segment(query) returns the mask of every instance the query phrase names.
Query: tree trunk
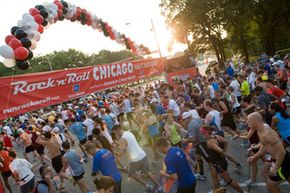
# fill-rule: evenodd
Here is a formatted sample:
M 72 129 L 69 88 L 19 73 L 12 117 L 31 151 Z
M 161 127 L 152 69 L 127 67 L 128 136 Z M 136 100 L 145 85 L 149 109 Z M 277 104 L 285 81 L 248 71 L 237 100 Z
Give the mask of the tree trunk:
M 242 50 L 243 54 L 245 58 L 245 63 L 248 64 L 249 64 L 249 55 L 248 51 L 247 42 L 244 34 L 240 33 L 240 38 Z

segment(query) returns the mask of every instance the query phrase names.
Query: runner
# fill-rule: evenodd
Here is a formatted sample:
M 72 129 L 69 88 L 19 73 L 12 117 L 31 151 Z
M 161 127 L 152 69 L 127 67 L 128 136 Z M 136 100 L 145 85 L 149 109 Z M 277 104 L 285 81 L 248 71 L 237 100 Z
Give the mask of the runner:
M 162 171 L 162 173 L 169 179 L 178 180 L 178 188 L 177 193 L 195 193 L 196 180 L 195 177 L 187 160 L 187 157 L 181 149 L 176 147 L 171 147 L 169 142 L 168 142 L 166 138 L 159 138 L 156 143 L 157 148 L 161 153 L 166 155 L 165 160 L 167 170 L 165 175 Z
M 104 176 L 109 176 L 113 178 L 115 183 L 115 185 L 113 189 L 113 193 L 121 193 L 121 189 L 122 177 L 117 167 L 115 162 L 115 158 L 112 153 L 108 150 L 104 149 L 98 149 L 95 144 L 91 143 L 87 143 L 89 144 L 86 144 L 86 150 L 89 154 L 89 155 L 93 156 L 93 160 L 92 173 L 93 177 L 99 173 L 103 175 Z
M 33 166 L 32 164 L 25 159 L 17 158 L 17 155 L 15 151 L 14 150 L 10 150 L 12 151 L 9 151 L 9 157 L 10 157 L 12 161 L 9 165 L 9 167 L 14 177 L 15 181 L 19 184 L 21 193 L 30 193 L 34 190 L 35 186 L 35 176 L 33 172 L 31 170 Z
M 227 170 L 228 163 L 226 159 L 228 156 L 226 152 L 226 146 L 225 144 L 227 143 L 224 138 L 218 135 L 214 135 L 212 134 L 215 129 L 214 127 L 207 127 L 209 126 L 202 128 L 201 131 L 207 140 L 197 144 L 197 148 L 196 152 L 197 160 L 201 159 L 202 155 L 203 159 L 211 165 L 211 173 L 213 180 L 213 184 L 214 190 L 218 189 L 219 187 L 218 175 L 222 177 L 226 183 L 228 185 L 229 185 L 238 192 L 240 193 L 244 193 L 244 192 L 241 188 L 238 183 L 231 178 Z
M 117 125 L 113 127 L 112 131 L 116 133 L 116 137 L 120 140 L 120 144 L 119 151 L 115 153 L 118 156 L 123 156 L 126 152 L 130 161 L 129 170 L 129 176 L 130 176 L 145 187 L 147 191 L 152 191 L 154 187 L 143 180 L 142 177 L 135 173 L 139 170 L 141 170 L 144 174 L 148 174 L 147 175 L 157 188 L 158 192 L 162 192 L 162 186 L 160 186 L 157 180 L 150 170 L 148 160 L 148 158 L 146 154 L 140 146 L 137 141 L 134 135 L 129 131 L 123 131 L 123 129 L 118 125 Z
M 52 136 L 51 132 L 46 132 L 42 135 L 39 135 L 37 139 L 36 138 L 36 143 L 37 143 L 44 146 L 48 151 L 52 166 L 61 179 L 62 182 L 62 184 L 65 177 L 63 173 L 61 172 L 63 167 L 62 162 L 62 155 L 60 150 L 60 146 L 56 138 Z
M 79 146 L 83 153 L 83 158 L 85 163 L 87 159 L 87 156 L 85 152 L 85 150 L 83 146 L 86 144 L 87 140 L 86 134 L 87 126 L 85 125 L 81 122 L 77 122 L 75 118 L 71 118 L 70 120 L 69 118 L 69 125 L 70 125 L 69 129 L 76 137 L 79 141 Z
M 116 183 L 115 182 L 112 177 L 105 176 L 101 176 L 103 177 L 97 178 L 94 180 L 95 187 L 96 185 L 97 192 L 93 192 L 96 193 L 110 193 L 114 192 L 114 188 Z
M 2 141 L 0 141 L 0 163 L 2 164 L 0 168 L 2 178 L 4 182 L 5 187 L 7 188 L 10 193 L 12 193 L 12 190 L 9 184 L 8 179 L 11 175 L 12 177 L 12 173 L 9 167 L 9 166 L 11 162 L 9 155 L 9 151 L 5 148 Z
M 290 153 L 285 150 L 281 141 L 277 133 L 271 128 L 266 124 L 264 124 L 261 114 L 254 112 L 248 116 L 247 122 L 250 128 L 256 130 L 258 134 L 261 143 L 261 147 L 258 152 L 254 155 L 248 158 L 248 161 L 251 162 L 259 157 L 266 152 L 270 154 L 272 158 L 273 162 L 273 166 L 270 171 L 270 174 L 268 178 L 267 185 L 268 191 L 271 193 L 276 193 L 280 192 L 278 185 L 281 181 L 287 180 L 290 184 L 290 169 L 289 165 L 290 159 Z
M 82 193 L 87 193 L 89 190 L 89 188 L 84 178 L 85 170 L 85 169 L 81 161 L 81 158 L 75 150 L 71 150 L 70 147 L 70 143 L 66 141 L 62 143 L 62 147 L 65 153 L 62 158 L 62 166 L 63 164 L 62 172 L 65 173 L 66 169 L 69 169 L 71 171 L 72 175 L 73 178 L 75 182 L 79 187 Z

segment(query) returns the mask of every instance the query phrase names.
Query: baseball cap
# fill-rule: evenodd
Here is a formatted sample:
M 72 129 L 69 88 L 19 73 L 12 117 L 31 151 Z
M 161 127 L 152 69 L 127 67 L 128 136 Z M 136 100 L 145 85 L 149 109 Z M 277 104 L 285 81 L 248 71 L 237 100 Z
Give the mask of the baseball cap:
M 154 103 L 158 103 L 158 100 L 155 98 L 153 98 L 150 102 L 150 104 Z
M 20 127 L 17 131 L 19 132 L 17 133 L 24 133 L 24 130 L 21 128 Z
M 191 115 L 189 112 L 184 112 L 182 115 L 182 119 L 185 119 L 192 116 Z
M 52 132 L 57 133 L 59 132 L 59 128 L 58 127 L 54 127 L 52 131 Z

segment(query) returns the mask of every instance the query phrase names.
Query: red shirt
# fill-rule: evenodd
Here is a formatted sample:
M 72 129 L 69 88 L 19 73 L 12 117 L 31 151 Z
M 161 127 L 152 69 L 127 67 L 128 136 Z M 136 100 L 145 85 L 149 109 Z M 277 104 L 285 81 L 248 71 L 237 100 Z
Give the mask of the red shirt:
M 6 147 L 13 148 L 13 145 L 10 138 L 6 135 L 3 137 L 4 141 L 3 139 L 4 143 L 5 148 Z
M 275 86 L 273 86 L 267 90 L 267 93 L 276 97 L 277 98 L 279 98 L 286 94 L 284 91 L 279 88 Z

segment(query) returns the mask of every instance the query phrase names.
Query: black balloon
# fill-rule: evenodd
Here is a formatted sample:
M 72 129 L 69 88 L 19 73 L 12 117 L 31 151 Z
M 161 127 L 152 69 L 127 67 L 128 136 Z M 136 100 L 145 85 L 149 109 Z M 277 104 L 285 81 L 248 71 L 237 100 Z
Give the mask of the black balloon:
M 84 20 L 82 20 L 81 23 L 82 25 L 86 25 L 86 21 Z
M 16 60 L 16 65 L 19 69 L 24 70 L 28 69 L 29 67 L 29 62 L 25 60 Z
M 20 40 L 23 46 L 23 47 L 28 48 L 31 46 L 31 41 L 27 38 L 23 38 Z
M 27 35 L 28 34 L 21 29 L 17 29 L 14 34 L 15 37 L 19 39 L 25 38 Z
M 17 26 L 15 26 L 11 28 L 11 34 L 14 35 L 17 29 L 18 31 L 19 27 Z
M 41 10 L 45 10 L 45 7 L 42 5 L 37 5 L 34 7 L 40 11 Z
M 28 60 L 30 59 L 33 58 L 33 52 L 32 51 L 28 49 L 29 53 L 27 58 L 25 59 Z
M 64 14 L 63 16 L 62 14 L 58 19 L 58 20 L 63 21 L 65 18 Z
M 44 20 L 42 24 L 43 26 L 47 26 L 48 25 L 48 21 L 44 19 Z
M 63 6 L 63 7 L 68 8 L 68 3 L 65 1 L 61 1 L 61 2 Z
M 65 14 L 69 11 L 65 8 L 62 9 L 63 14 Z
M 49 14 L 48 13 L 45 9 L 41 9 L 43 10 L 40 10 L 40 14 L 43 18 L 47 18 Z

